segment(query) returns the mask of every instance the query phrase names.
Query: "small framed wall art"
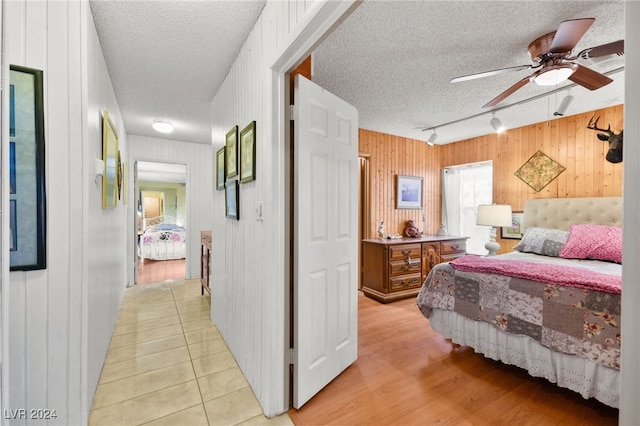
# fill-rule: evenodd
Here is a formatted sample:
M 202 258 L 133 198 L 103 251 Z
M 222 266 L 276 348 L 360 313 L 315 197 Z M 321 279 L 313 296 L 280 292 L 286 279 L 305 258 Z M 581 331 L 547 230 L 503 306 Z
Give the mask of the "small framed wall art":
M 236 176 L 238 173 L 237 167 L 238 145 L 238 127 L 236 124 L 232 129 L 228 131 L 226 135 L 225 150 L 225 175 L 227 179 Z
M 118 145 L 118 137 L 115 131 L 106 109 L 103 114 L 103 159 L 105 167 L 104 173 L 102 179 L 102 208 L 115 207 L 117 202 L 119 181 L 120 176 L 118 160 L 119 156 Z
M 238 180 L 234 180 L 226 182 L 225 187 L 225 215 L 227 218 L 239 220 L 239 187 Z
M 523 236 L 523 212 L 512 212 L 512 225 L 509 227 L 501 227 L 501 238 L 506 239 L 521 239 Z
M 216 190 L 223 190 L 225 187 L 225 146 L 221 147 L 216 153 Z
M 240 183 L 246 183 L 255 180 L 256 166 L 256 122 L 254 120 L 240 132 L 240 145 L 239 149 L 240 153 Z
M 423 177 L 415 176 L 397 175 L 397 190 L 396 194 L 397 204 L 397 209 L 421 209 L 423 204 Z

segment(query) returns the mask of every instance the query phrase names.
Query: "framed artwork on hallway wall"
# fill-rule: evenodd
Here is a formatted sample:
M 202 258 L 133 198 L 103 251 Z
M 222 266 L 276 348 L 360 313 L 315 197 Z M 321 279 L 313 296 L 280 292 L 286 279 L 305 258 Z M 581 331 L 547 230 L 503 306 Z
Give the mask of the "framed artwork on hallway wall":
M 10 271 L 46 269 L 46 213 L 44 95 L 43 86 L 43 71 L 10 64 L 9 135 L 9 199 L 9 240 Z
M 225 175 L 226 179 L 236 176 L 238 173 L 237 167 L 238 147 L 238 127 L 236 124 L 232 129 L 228 131 L 226 135 L 225 150 Z
M 246 183 L 255 180 L 256 166 L 256 122 L 254 120 L 240 132 L 239 144 L 240 160 L 240 183 Z
M 239 187 L 238 180 L 234 180 L 232 181 L 228 181 L 225 185 L 225 215 L 227 218 L 239 220 Z
M 216 154 L 216 190 L 223 190 L 225 187 L 225 148 L 224 146 L 218 150 Z
M 109 113 L 106 109 L 103 113 L 102 121 L 103 137 L 102 141 L 104 168 L 104 172 L 102 178 L 102 208 L 116 207 L 118 196 L 118 188 L 120 181 L 118 141 L 118 137 L 113 125 L 109 117 Z

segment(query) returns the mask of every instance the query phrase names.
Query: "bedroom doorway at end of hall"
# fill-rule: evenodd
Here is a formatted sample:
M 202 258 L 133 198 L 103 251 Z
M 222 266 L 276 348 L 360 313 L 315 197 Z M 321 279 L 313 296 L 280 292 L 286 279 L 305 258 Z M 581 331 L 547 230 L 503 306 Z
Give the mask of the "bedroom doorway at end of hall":
M 136 252 L 135 257 L 135 284 L 145 284 L 181 280 L 186 277 L 186 194 L 187 176 L 185 164 L 136 161 L 134 170 L 136 198 L 135 225 Z

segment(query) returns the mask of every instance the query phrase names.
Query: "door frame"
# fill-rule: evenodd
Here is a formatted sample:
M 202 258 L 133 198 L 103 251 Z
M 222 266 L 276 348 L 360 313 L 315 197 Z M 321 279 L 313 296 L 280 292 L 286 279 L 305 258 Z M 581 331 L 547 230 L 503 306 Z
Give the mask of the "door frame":
M 279 52 L 271 66 L 273 87 L 273 127 L 272 132 L 273 140 L 280 141 L 278 157 L 282 164 L 282 212 L 284 217 L 282 247 L 282 272 L 284 279 L 284 345 L 283 370 L 285 375 L 282 379 L 283 389 L 283 400 L 289 409 L 292 405 L 292 393 L 290 371 L 292 360 L 291 341 L 293 337 L 291 330 L 294 325 L 292 321 L 293 308 L 291 291 L 293 284 L 291 253 L 293 243 L 292 190 L 292 132 L 290 126 L 290 101 L 291 91 L 290 86 L 291 74 L 322 42 L 349 15 L 358 7 L 363 0 L 338 1 L 316 2 L 311 5 L 312 8 L 320 8 L 316 11 L 308 11 L 310 19 L 298 33 L 292 34 L 293 40 L 284 51 Z
M 136 156 L 129 156 L 129 164 L 133 165 L 127 185 L 134 189 L 130 195 L 128 214 L 128 235 L 130 247 L 129 258 L 130 264 L 127 269 L 127 287 L 133 286 L 137 283 L 138 267 L 137 251 L 138 235 L 137 220 L 138 204 L 142 202 L 138 180 L 138 162 L 144 162 L 174 164 L 186 165 L 185 194 L 186 203 L 185 210 L 185 227 L 189 226 L 190 222 L 190 211 L 189 204 L 192 197 L 190 193 L 190 183 L 191 175 L 189 162 L 173 162 L 155 158 Z M 185 278 L 190 278 L 190 269 L 189 260 L 192 254 L 187 243 L 185 261 Z

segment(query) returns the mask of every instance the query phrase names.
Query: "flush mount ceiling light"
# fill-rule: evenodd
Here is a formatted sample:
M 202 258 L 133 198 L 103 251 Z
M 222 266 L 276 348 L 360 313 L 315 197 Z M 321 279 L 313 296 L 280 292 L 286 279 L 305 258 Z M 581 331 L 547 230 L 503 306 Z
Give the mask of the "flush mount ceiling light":
M 569 78 L 573 74 L 575 70 L 571 65 L 556 65 L 548 67 L 549 69 L 534 77 L 534 81 L 541 86 L 550 86 L 559 84 L 563 82 Z
M 172 124 L 168 122 L 160 121 L 155 120 L 152 125 L 153 129 L 161 133 L 171 133 L 174 129 Z
M 433 133 L 429 138 L 428 137 L 427 144 L 429 146 L 434 146 L 436 140 L 438 136 L 434 128 Z
M 494 115 L 492 119 L 490 121 L 491 126 L 492 126 L 496 133 L 500 133 L 505 132 L 506 128 L 498 118 Z

